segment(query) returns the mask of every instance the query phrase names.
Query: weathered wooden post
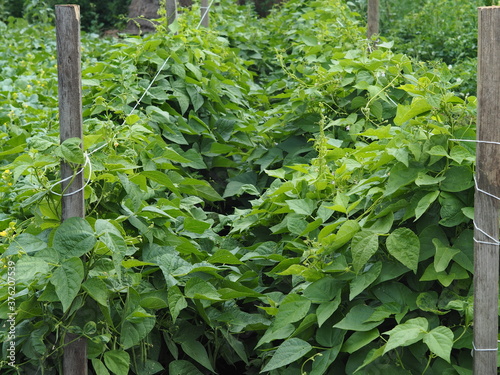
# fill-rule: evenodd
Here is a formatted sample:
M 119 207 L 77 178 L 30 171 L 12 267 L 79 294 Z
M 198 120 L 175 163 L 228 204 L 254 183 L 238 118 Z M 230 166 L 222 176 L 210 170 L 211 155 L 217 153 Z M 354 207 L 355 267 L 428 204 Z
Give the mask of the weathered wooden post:
M 209 11 L 208 0 L 201 0 L 201 8 L 200 6 L 201 18 L 200 25 L 204 27 L 208 27 L 209 25 Z
M 82 127 L 82 104 L 81 71 L 80 28 L 80 9 L 78 5 L 55 5 L 57 46 L 58 80 L 60 135 L 61 142 L 69 138 L 77 137 L 83 140 Z M 78 173 L 74 176 L 74 172 L 69 164 L 62 162 L 61 167 L 62 191 L 62 220 L 74 217 L 84 217 L 85 213 L 83 185 L 83 173 Z M 87 375 L 87 347 L 86 340 L 70 333 L 66 333 L 63 360 L 63 375 Z
M 170 25 L 176 20 L 177 16 L 177 0 L 166 0 L 166 10 L 167 26 Z
M 500 71 L 497 66 L 500 59 L 500 7 L 480 7 L 478 11 L 478 22 L 479 26 L 478 37 L 478 100 L 477 127 L 476 176 L 477 185 L 475 197 L 475 229 L 474 304 L 474 375 L 493 375 L 497 373 L 498 331 L 499 247 L 498 239 L 499 233 L 499 218 L 500 174 L 500 145 L 495 143 L 500 141 Z
M 367 35 L 367 39 L 371 39 L 373 35 L 375 35 L 379 34 L 379 0 L 368 0 L 368 6 Z

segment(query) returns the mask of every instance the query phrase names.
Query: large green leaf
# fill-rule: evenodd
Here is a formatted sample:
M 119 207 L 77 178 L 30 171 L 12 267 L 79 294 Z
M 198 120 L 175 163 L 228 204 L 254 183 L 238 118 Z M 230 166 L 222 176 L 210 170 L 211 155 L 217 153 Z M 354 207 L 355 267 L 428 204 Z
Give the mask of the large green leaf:
M 313 348 L 310 344 L 303 340 L 298 338 L 292 338 L 283 342 L 277 349 L 269 361 L 260 372 L 262 373 L 268 371 L 282 367 L 299 360 L 309 352 Z
M 372 232 L 366 231 L 362 231 L 357 233 L 352 239 L 351 246 L 351 251 L 353 259 L 353 267 L 355 272 L 359 272 L 365 265 L 371 257 L 375 254 L 378 249 L 379 244 L 378 239 L 378 234 Z
M 350 282 L 350 289 L 349 300 L 353 300 L 357 296 L 365 290 L 367 290 L 370 285 L 378 278 L 382 270 L 382 262 L 377 262 L 370 267 L 365 273 L 358 274 L 355 279 Z
M 47 243 L 39 238 L 29 233 L 22 233 L 14 238 L 8 248 L 3 254 L 3 256 L 7 256 L 17 254 L 21 252 L 24 253 L 34 253 L 47 248 Z
M 387 181 L 386 189 L 384 195 L 388 196 L 394 193 L 400 189 L 406 186 L 415 181 L 422 169 L 421 167 L 411 165 L 408 167 L 401 163 L 398 163 L 391 169 L 389 177 Z
M 407 346 L 417 342 L 423 339 L 427 332 L 428 327 L 428 323 L 427 319 L 419 317 L 409 320 L 403 324 L 400 324 L 391 330 L 385 333 L 390 336 L 388 340 L 384 350 L 384 354 L 393 349 L 403 346 Z
M 122 350 L 112 350 L 104 352 L 104 362 L 106 366 L 110 371 L 116 375 L 128 375 L 130 366 L 130 356 L 126 351 Z
M 56 293 L 63 307 L 63 312 L 67 311 L 73 301 L 79 292 L 81 287 L 84 276 L 84 267 L 82 261 L 76 257 L 65 260 L 53 273 L 50 282 L 54 285 Z
M 188 340 L 181 342 L 181 346 L 184 352 L 194 360 L 209 370 L 215 372 L 212 365 L 207 352 L 205 348 L 199 341 L 193 340 Z
M 82 285 L 82 287 L 95 301 L 104 306 L 108 306 L 109 289 L 105 282 L 101 278 L 95 277 L 91 277 L 86 280 Z
M 420 249 L 420 242 L 418 237 L 410 228 L 398 228 L 389 235 L 386 241 L 386 244 L 388 252 L 404 265 L 414 272 L 416 273 L 417 271 Z
M 168 289 L 168 304 L 169 308 L 172 318 L 173 323 L 174 323 L 182 310 L 188 306 L 186 300 L 184 296 L 178 287 L 175 285 Z
M 278 327 L 284 326 L 290 323 L 296 322 L 304 318 L 307 314 L 311 305 L 311 301 L 305 297 L 295 294 L 288 294 L 285 298 L 281 303 L 279 307 L 278 312 L 275 318 L 275 326 Z
M 108 249 L 110 250 L 116 272 L 119 278 L 121 278 L 122 262 L 124 258 L 127 251 L 127 247 L 126 243 L 119 230 L 112 224 L 106 220 L 98 219 L 95 223 L 95 229 L 100 241 L 105 244 Z
M 74 217 L 66 220 L 56 229 L 53 240 L 53 248 L 59 252 L 63 257 L 64 260 L 72 257 L 79 257 L 92 250 L 97 241 L 95 236 L 94 231 L 90 225 L 84 218 Z
M 429 348 L 433 353 L 450 363 L 450 357 L 454 342 L 454 335 L 450 328 L 443 326 L 438 326 L 430 331 L 423 337 L 423 341 Z
M 144 339 L 154 327 L 156 322 L 155 318 L 147 315 L 144 310 L 140 309 L 130 315 L 127 319 L 122 325 L 120 337 L 120 343 L 124 349 L 128 349 L 140 343 L 140 341 Z
M 382 319 L 375 321 L 370 319 L 376 310 L 369 306 L 362 304 L 360 304 L 353 307 L 342 320 L 332 327 L 337 328 L 344 330 L 361 331 L 369 331 L 373 329 L 382 323 Z
M 57 156 L 60 156 L 64 160 L 71 163 L 79 164 L 83 164 L 85 160 L 81 146 L 82 140 L 78 138 L 69 138 L 64 141 L 55 152 Z

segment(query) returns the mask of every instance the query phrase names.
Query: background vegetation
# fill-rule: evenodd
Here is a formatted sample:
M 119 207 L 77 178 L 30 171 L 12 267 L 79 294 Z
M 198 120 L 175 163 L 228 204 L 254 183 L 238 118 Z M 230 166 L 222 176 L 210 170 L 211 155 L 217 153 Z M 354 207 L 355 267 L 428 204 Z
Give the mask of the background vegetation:
M 8 285 L 8 261 L 16 262 L 16 299 L 17 368 L 0 361 L 1 374 L 59 374 L 65 333 L 72 332 L 87 337 L 92 374 L 259 374 L 471 374 L 472 314 L 474 144 L 456 140 L 475 138 L 475 100 L 450 62 L 422 61 L 427 44 L 409 36 L 382 37 L 375 51 L 365 37 L 362 3 L 325 0 L 309 1 L 290 0 L 264 18 L 257 18 L 252 7 L 224 3 L 214 9 L 210 30 L 197 30 L 198 8 L 186 13 L 168 30 L 161 25 L 157 34 L 113 40 L 83 34 L 84 141 L 72 139 L 60 144 L 58 136 L 55 34 L 51 23 L 9 18 L 0 23 L 0 250 L 4 266 L 0 271 L 2 285 Z M 85 166 L 87 217 L 60 222 L 59 161 Z M 467 44 L 449 45 L 450 59 L 470 57 Z M 0 320 L 9 318 L 8 289 L 0 288 Z M 135 112 L 131 110 L 159 68 L 164 67 Z M 6 359 L 8 325 L 0 330 Z M 403 9 L 403 3 L 393 2 L 390 9 Z
M 97 32 L 104 30 L 123 27 L 125 23 L 124 20 L 128 14 L 128 6 L 132 0 L 109 0 L 105 1 L 85 0 L 76 0 L 71 3 L 80 5 L 82 30 Z M 0 20 L 5 22 L 9 16 L 23 18 L 33 23 L 41 22 L 44 23 L 50 22 L 54 17 L 54 6 L 58 4 L 67 4 L 67 1 L 55 0 L 3 0 L 0 6 Z

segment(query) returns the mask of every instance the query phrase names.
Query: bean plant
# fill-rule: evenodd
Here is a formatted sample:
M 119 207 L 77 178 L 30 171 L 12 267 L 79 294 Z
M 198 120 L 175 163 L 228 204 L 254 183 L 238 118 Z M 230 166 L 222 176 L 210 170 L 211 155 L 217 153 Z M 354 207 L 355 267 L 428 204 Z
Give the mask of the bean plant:
M 475 159 L 474 140 L 476 99 L 459 91 L 456 80 L 444 65 L 431 66 L 394 50 L 394 42 L 382 37 L 377 46 L 366 40 L 363 20 L 341 0 L 289 1 L 259 20 L 251 8 L 222 2 L 213 15 L 210 29 L 196 29 L 196 6 L 169 27 L 162 26 L 156 34 L 113 40 L 82 34 L 84 138 L 59 142 L 58 133 L 55 33 L 51 26 L 12 19 L 0 25 L 0 171 L 0 283 L 9 286 L 9 266 L 15 263 L 15 294 L 11 296 L 8 288 L 0 288 L 2 359 L 8 356 L 9 319 L 15 312 L 16 362 L 0 361 L 1 374 L 60 374 L 65 336 L 70 333 L 86 338 L 90 373 L 98 375 L 211 374 L 329 375 L 334 374 L 472 374 L 473 175 Z M 86 218 L 60 219 L 61 195 L 59 164 L 63 160 L 85 175 Z

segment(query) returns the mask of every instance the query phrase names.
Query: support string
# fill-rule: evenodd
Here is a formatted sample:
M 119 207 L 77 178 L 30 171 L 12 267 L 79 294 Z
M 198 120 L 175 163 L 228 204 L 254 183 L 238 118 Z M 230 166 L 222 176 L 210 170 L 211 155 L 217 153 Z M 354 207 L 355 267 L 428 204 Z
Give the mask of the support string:
M 89 156 L 99 151 L 109 144 L 106 142 L 100 146 L 90 152 L 84 152 L 85 163 L 76 173 L 63 179 L 58 181 L 49 187 L 48 191 L 58 196 L 70 196 L 78 193 L 84 190 L 90 183 L 91 176 L 92 172 L 92 165 Z M 82 187 L 72 192 L 68 193 L 58 193 L 53 190 L 55 187 L 83 173 L 87 164 L 89 167 L 89 176 Z M 144 98 L 148 93 L 154 83 L 170 59 L 171 56 L 168 56 L 164 61 L 146 88 L 141 96 L 136 102 L 134 106 L 129 113 L 125 118 L 120 127 L 124 126 L 128 117 L 132 115 L 133 113 L 142 102 Z M 207 7 L 200 7 L 205 10 L 201 19 L 203 20 L 206 15 L 207 15 L 215 0 L 212 0 Z M 196 28 L 194 29 L 199 29 L 201 25 L 201 20 Z
M 203 20 L 204 20 L 208 13 L 215 0 L 212 0 L 208 6 L 206 7 L 200 7 L 201 10 L 205 10 L 204 11 L 201 17 L 200 21 L 197 26 L 196 29 L 198 29 L 201 25 Z

